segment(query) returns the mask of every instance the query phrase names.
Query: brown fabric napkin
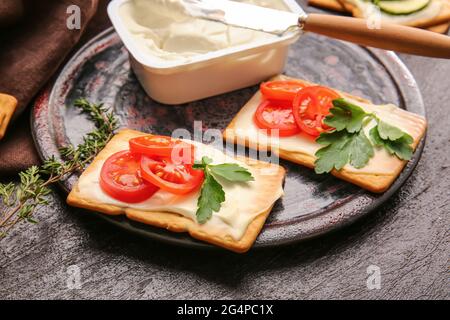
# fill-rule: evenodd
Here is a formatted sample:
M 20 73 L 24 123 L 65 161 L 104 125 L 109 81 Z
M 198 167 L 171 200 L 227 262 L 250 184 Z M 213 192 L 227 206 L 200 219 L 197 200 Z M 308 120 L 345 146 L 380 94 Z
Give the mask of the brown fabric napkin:
M 26 109 L 39 91 L 69 57 L 71 53 L 77 49 L 90 38 L 110 25 L 106 13 L 107 0 L 23 0 L 23 9 L 4 4 L 10 2 L 21 3 L 17 0 L 1 0 L 0 5 L 0 91 L 14 96 L 19 100 L 18 108 L 14 116 L 14 120 L 9 127 L 5 137 L 0 143 L 0 176 L 11 175 L 40 162 L 32 141 L 29 124 L 29 113 L 31 108 Z M 67 9 L 70 5 L 78 5 L 81 10 L 81 30 L 70 30 L 66 27 Z

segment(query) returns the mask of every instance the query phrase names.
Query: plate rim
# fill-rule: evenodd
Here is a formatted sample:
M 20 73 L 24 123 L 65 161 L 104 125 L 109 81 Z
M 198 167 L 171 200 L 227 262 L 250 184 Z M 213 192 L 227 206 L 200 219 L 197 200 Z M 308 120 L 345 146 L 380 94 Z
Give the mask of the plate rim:
M 336 231 L 353 223 L 384 204 L 392 195 L 396 193 L 411 175 L 420 160 L 427 137 L 427 131 L 417 147 L 413 159 L 405 167 L 400 175 L 389 189 L 363 208 L 352 215 L 343 217 L 325 227 L 319 223 L 322 227 L 313 226 L 290 237 L 277 240 L 273 240 L 258 243 L 258 238 L 251 249 L 268 248 L 291 244 L 320 236 L 329 232 Z M 397 87 L 398 92 L 404 106 L 414 105 L 414 113 L 426 116 L 426 109 L 418 86 L 413 76 L 407 67 L 394 52 L 356 46 L 368 52 L 374 59 L 378 60 L 389 75 Z M 61 70 L 37 95 L 30 118 L 31 131 L 36 150 L 42 162 L 46 157 L 37 136 L 36 124 L 38 123 L 39 111 L 46 102 L 48 106 L 57 85 L 58 79 L 76 65 L 76 61 L 93 50 L 102 43 L 101 48 L 106 48 L 109 41 L 119 40 L 116 32 L 110 27 L 91 39 L 72 55 Z M 143 228 L 135 227 L 132 222 L 123 217 L 112 217 L 95 211 L 91 211 L 96 216 L 126 231 L 143 237 L 152 239 L 173 245 L 199 249 L 220 249 L 216 246 L 193 239 L 187 233 L 183 233 L 184 237 L 177 237 L 171 232 L 147 225 L 142 225 Z M 327 217 L 332 210 L 328 210 L 319 216 L 308 214 L 307 216 L 294 218 L 294 225 L 307 221 L 331 219 L 332 215 Z M 263 229 L 267 233 L 271 229 L 286 228 L 286 225 L 273 225 Z M 57 184 L 67 193 L 71 191 L 61 182 Z M 405 97 L 405 86 L 407 86 L 411 96 Z M 400 74 L 403 81 L 398 80 Z M 359 192 L 365 192 L 361 188 Z M 185 237 L 190 238 L 187 242 Z

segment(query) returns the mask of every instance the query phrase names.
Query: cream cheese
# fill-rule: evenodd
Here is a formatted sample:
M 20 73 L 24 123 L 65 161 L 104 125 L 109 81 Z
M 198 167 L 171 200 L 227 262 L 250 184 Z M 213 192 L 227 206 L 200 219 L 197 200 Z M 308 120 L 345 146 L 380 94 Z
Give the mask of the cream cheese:
M 196 159 L 201 159 L 202 156 L 207 156 L 213 159 L 213 163 L 236 163 L 248 169 L 256 180 L 244 183 L 230 183 L 218 177 L 217 179 L 223 187 L 226 198 L 218 212 L 213 212 L 212 218 L 202 225 L 200 225 L 203 229 L 218 235 L 229 235 L 237 241 L 241 238 L 249 225 L 257 215 L 266 210 L 279 198 L 284 194 L 281 183 L 269 197 L 263 200 L 267 207 L 261 208 L 260 212 L 255 212 L 255 207 L 261 203 L 261 191 L 259 187 L 262 177 L 260 173 L 243 163 L 210 146 L 190 141 L 188 142 L 196 145 Z M 126 208 L 132 208 L 150 212 L 167 212 L 179 214 L 196 221 L 197 202 L 200 191 L 193 192 L 186 195 L 177 195 L 161 190 L 157 191 L 152 197 L 140 203 L 131 204 L 115 200 L 101 190 L 99 183 L 100 170 L 105 160 L 97 162 L 93 170 L 87 174 L 80 177 L 78 185 L 81 195 L 104 204 L 108 204 Z M 121 141 L 116 150 L 128 150 L 128 141 Z
M 192 17 L 187 14 L 179 0 L 130 0 L 121 5 L 119 9 L 119 16 L 135 43 L 143 53 L 163 61 L 174 60 L 187 60 L 201 54 L 272 38 L 277 36 L 261 32 L 230 26 L 217 22 Z M 281 10 L 288 10 L 283 0 L 245 0 L 244 2 Z
M 261 130 L 254 124 L 253 117 L 258 105 L 261 100 L 261 95 L 259 91 L 239 113 L 235 119 L 234 134 L 238 141 L 246 139 L 253 142 L 258 141 L 259 145 L 267 146 L 275 151 L 282 150 L 306 155 L 314 157 L 316 151 L 322 147 L 309 135 L 302 133 L 292 136 L 275 138 L 260 133 Z M 425 124 L 423 117 L 410 113 L 391 104 L 381 105 L 374 105 L 358 101 L 345 97 L 346 100 L 359 106 L 369 113 L 374 113 L 381 119 L 386 122 L 399 128 L 413 137 L 415 141 L 419 140 Z M 402 166 L 402 161 L 396 157 L 391 155 L 383 148 L 375 148 L 375 155 L 369 161 L 365 167 L 358 169 L 348 164 L 342 169 L 348 172 L 364 174 L 389 175 L 394 175 L 398 167 Z M 367 136 L 369 131 L 376 123 L 372 120 L 364 129 Z
M 381 17 L 381 21 L 400 24 L 408 24 L 415 21 L 426 19 L 431 19 L 439 15 L 442 5 L 441 0 L 432 0 L 424 9 L 414 13 L 406 15 L 392 15 L 384 12 L 380 12 Z M 372 19 L 376 20 L 379 10 L 373 3 L 369 1 L 359 0 L 346 0 L 349 2 L 358 7 L 358 8 L 362 13 L 365 19 Z

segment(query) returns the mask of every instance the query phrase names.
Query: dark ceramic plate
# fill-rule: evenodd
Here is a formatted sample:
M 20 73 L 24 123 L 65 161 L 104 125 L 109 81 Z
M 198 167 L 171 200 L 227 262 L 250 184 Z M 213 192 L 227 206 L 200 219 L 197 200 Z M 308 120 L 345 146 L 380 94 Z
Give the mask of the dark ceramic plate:
M 143 131 L 170 135 L 175 128 L 183 128 L 192 131 L 194 120 L 202 120 L 204 129 L 211 128 L 224 129 L 236 113 L 257 90 L 256 86 L 179 106 L 165 106 L 151 100 L 144 92 L 130 68 L 127 53 L 116 33 L 110 29 L 101 34 L 87 44 L 72 58 L 53 84 L 43 92 L 37 100 L 33 113 L 32 124 L 35 142 L 43 159 L 53 155 L 59 156 L 58 148 L 69 143 L 78 144 L 84 134 L 93 129 L 93 125 L 76 109 L 72 107 L 74 99 L 84 97 L 93 102 L 102 102 L 111 107 L 119 118 L 121 126 Z M 313 171 L 285 161 L 280 163 L 288 169 L 285 185 L 285 197 L 277 202 L 263 230 L 256 241 L 255 247 L 274 246 L 301 240 L 322 234 L 354 221 L 380 205 L 398 190 L 412 172 L 422 153 L 424 142 L 422 141 L 413 158 L 390 189 L 382 195 L 375 195 L 328 175 L 316 175 Z M 285 74 L 338 88 L 345 91 L 368 98 L 377 103 L 392 102 L 409 111 L 424 115 L 425 111 L 419 90 L 412 76 L 396 55 L 390 52 L 365 49 L 361 47 L 316 36 L 305 35 L 291 48 Z M 186 234 L 179 234 L 130 221 L 122 217 L 113 217 L 97 214 L 108 221 L 130 231 L 151 238 L 186 246 L 209 248 L 213 247 L 193 239 Z M 73 176 L 62 183 L 62 187 L 67 191 L 71 189 L 78 177 Z

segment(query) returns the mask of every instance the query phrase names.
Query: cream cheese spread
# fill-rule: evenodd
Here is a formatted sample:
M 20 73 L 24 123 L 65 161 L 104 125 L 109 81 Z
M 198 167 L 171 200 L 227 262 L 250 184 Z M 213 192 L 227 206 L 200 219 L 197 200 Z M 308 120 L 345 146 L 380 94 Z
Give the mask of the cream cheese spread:
M 144 53 L 162 61 L 179 60 L 188 60 L 195 56 L 206 53 L 276 37 L 270 34 L 226 25 L 221 23 L 192 17 L 188 15 L 179 0 L 130 0 L 123 3 L 119 9 L 119 16 L 138 48 Z M 288 10 L 283 0 L 245 0 L 244 2 L 281 10 Z

